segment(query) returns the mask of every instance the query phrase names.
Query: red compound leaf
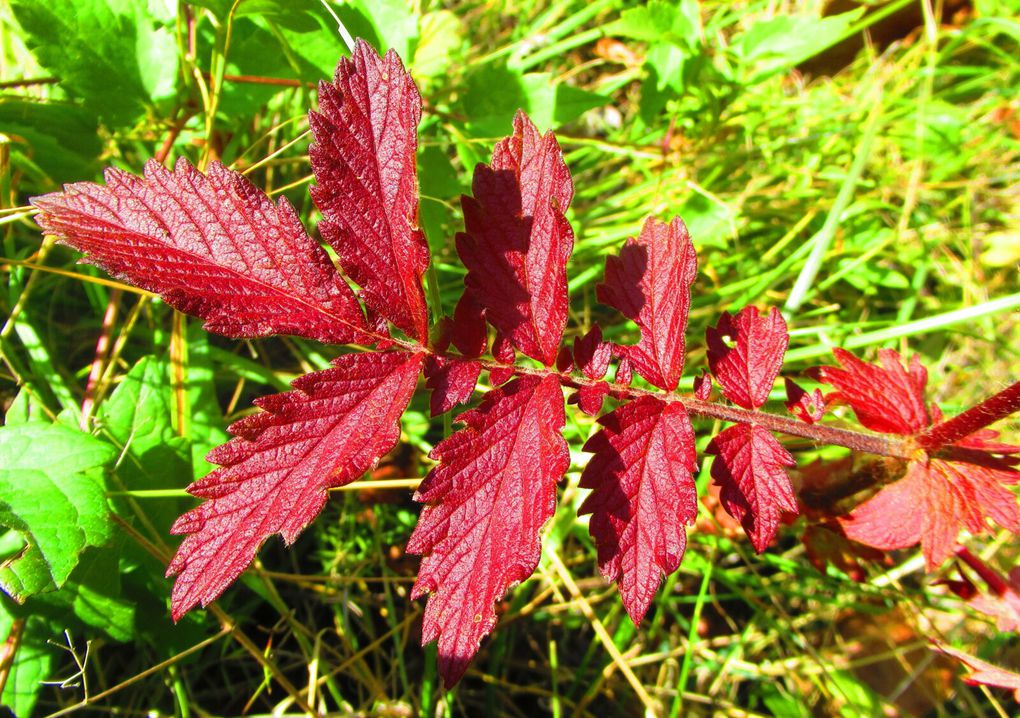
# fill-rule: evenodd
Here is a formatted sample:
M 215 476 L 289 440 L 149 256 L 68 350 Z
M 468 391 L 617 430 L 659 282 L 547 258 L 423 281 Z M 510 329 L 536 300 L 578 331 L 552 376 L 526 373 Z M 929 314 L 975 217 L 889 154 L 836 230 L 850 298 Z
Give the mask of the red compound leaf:
M 611 391 L 610 386 L 604 382 L 598 382 L 593 384 L 584 384 L 568 399 L 568 403 L 576 403 L 583 412 L 593 417 L 597 416 L 601 411 L 604 399 Z
M 721 487 L 720 499 L 729 514 L 739 520 L 750 538 L 756 551 L 761 553 L 772 543 L 783 512 L 798 514 L 797 502 L 785 467 L 795 466 L 795 460 L 770 432 L 757 425 L 739 424 L 727 428 L 713 439 L 705 452 L 718 456 L 711 468 L 711 476 Z
M 432 391 L 430 402 L 431 415 L 436 416 L 446 412 L 458 405 L 467 402 L 471 397 L 482 369 L 481 364 L 475 361 L 454 360 L 430 355 L 425 362 L 426 387 Z
M 904 548 L 920 542 L 928 570 L 933 570 L 953 554 L 961 528 L 965 528 L 972 534 L 984 533 L 988 528 L 987 518 L 1014 532 L 1020 532 L 1020 512 L 1015 495 L 1005 487 L 1019 482 L 1020 474 L 1010 469 L 938 459 L 919 460 L 909 462 L 905 477 L 885 487 L 841 521 L 844 531 L 849 538 L 864 544 L 885 550 Z
M 929 417 L 924 398 L 927 374 L 917 355 L 912 356 L 908 370 L 902 366 L 900 354 L 890 349 L 879 350 L 879 356 L 882 366 L 863 362 L 847 351 L 838 348 L 833 350 L 834 355 L 843 368 L 824 366 L 817 370 L 820 380 L 832 385 L 838 391 L 828 396 L 829 400 L 840 400 L 850 405 L 862 425 L 877 432 L 907 435 L 919 432 L 929 424 Z
M 106 186 L 85 182 L 66 185 L 63 191 L 31 199 L 40 212 L 36 219 L 44 231 L 87 255 L 84 260 L 131 284 L 159 294 L 171 306 L 205 320 L 205 329 L 241 339 L 285 333 L 331 343 L 372 342 L 360 307 L 344 280 L 338 275 L 324 250 L 307 235 L 291 205 L 283 198 L 277 205 L 240 175 L 214 162 L 205 176 L 182 158 L 172 172 L 150 159 L 142 178 L 113 168 L 106 170 Z
M 669 225 L 648 217 L 638 238 L 629 238 L 618 257 L 607 257 L 604 282 L 596 287 L 598 301 L 615 308 L 639 326 L 642 338 L 636 345 L 616 347 L 618 355 L 629 360 L 638 373 L 655 386 L 671 392 L 676 389 L 683 370 L 685 355 L 685 333 L 690 305 L 690 289 L 697 272 L 696 255 L 686 227 L 680 219 L 675 217 Z
M 457 417 L 467 426 L 436 445 L 430 457 L 441 463 L 429 473 L 414 498 L 426 504 L 406 550 L 424 556 L 412 598 L 430 594 L 423 621 L 423 644 L 438 639 L 439 670 L 447 687 L 459 681 L 484 636 L 491 632 L 496 622 L 495 604 L 512 584 L 525 580 L 535 570 L 541 554 L 540 533 L 555 509 L 556 485 L 569 467 L 568 448 L 560 433 L 565 422 L 562 392 L 556 377 L 525 376 L 486 394 L 479 407 Z
M 421 114 L 421 97 L 397 54 L 391 50 L 381 59 L 365 41 L 358 40 L 351 57 L 340 60 L 332 83 L 321 82 L 319 88 L 319 111 L 308 114 L 314 141 L 308 150 L 317 185 L 311 188 L 312 198 L 324 216 L 318 230 L 337 253 L 341 267 L 359 286 L 366 304 L 416 340 L 426 341 L 428 326 L 427 307 L 421 281 L 429 261 L 429 247 L 417 224 L 418 196 L 416 168 L 417 128 Z
M 586 442 L 584 450 L 594 454 L 583 472 L 580 485 L 593 490 L 579 510 L 580 514 L 592 514 L 589 530 L 596 542 L 600 569 L 605 577 L 618 583 L 625 609 L 636 625 L 644 617 L 664 574 L 668 575 L 678 568 L 686 546 L 686 525 L 692 524 L 697 514 L 697 495 L 692 473 L 696 462 L 694 433 L 686 411 L 680 403 L 665 403 L 647 395 L 622 406 L 598 421 L 605 428 Z
M 747 409 L 756 409 L 765 404 L 782 364 L 789 340 L 786 323 L 778 309 L 774 308 L 763 317 L 755 307 L 745 307 L 736 317 L 724 312 L 717 326 L 706 330 L 708 360 L 712 372 L 724 395 L 733 402 Z
M 453 319 L 452 336 L 452 341 L 454 345 L 464 356 L 472 358 L 478 357 L 485 352 L 488 339 L 483 309 L 469 290 L 465 290 L 456 306 Z
M 167 569 L 167 576 L 177 575 L 172 597 L 172 614 L 175 621 L 200 602 L 204 606 L 216 599 L 248 567 L 264 540 L 278 532 L 289 545 L 318 514 L 327 500 L 327 490 L 355 481 L 398 442 L 399 420 L 413 393 L 424 355 L 386 352 L 370 354 L 345 354 L 333 361 L 333 368 L 300 377 L 293 382 L 294 391 L 263 397 L 254 403 L 263 410 L 234 423 L 229 429 L 235 438 L 211 452 L 208 459 L 222 467 L 188 487 L 191 494 L 207 501 L 178 518 L 171 531 L 187 535 Z
M 485 311 L 485 318 L 521 352 L 550 366 L 555 362 L 567 318 L 568 304 L 565 266 L 573 248 L 573 232 L 564 214 L 573 196 L 573 185 L 558 143 L 551 131 L 543 136 L 522 110 L 514 118 L 514 134 L 496 144 L 490 165 L 479 164 L 474 170 L 473 197 L 461 197 L 466 231 L 456 236 L 456 248 L 468 271 L 465 281 L 468 291 Z

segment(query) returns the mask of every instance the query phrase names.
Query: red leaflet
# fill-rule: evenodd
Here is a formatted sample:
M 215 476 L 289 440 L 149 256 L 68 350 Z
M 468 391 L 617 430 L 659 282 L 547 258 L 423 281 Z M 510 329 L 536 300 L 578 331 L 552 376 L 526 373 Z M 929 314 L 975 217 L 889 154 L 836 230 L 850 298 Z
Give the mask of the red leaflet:
M 757 552 L 762 553 L 773 541 L 783 511 L 794 514 L 799 513 L 789 478 L 784 467 L 795 466 L 794 459 L 767 430 L 753 424 L 739 424 L 727 428 L 711 441 L 705 452 L 719 457 L 711 466 L 711 476 L 721 487 L 720 499 L 729 514 L 741 521 Z
M 1020 674 L 1004 669 L 943 644 L 935 644 L 936 649 L 958 660 L 974 671 L 964 679 L 967 683 L 973 685 L 984 685 L 1006 689 L 1012 691 L 1014 700 L 1020 704 Z
M 625 608 L 635 624 L 641 622 L 664 575 L 678 569 L 686 546 L 685 524 L 692 524 L 697 514 L 696 488 L 692 476 L 696 463 L 694 433 L 685 409 L 680 403 L 665 403 L 646 395 L 620 407 L 598 421 L 605 428 L 586 442 L 584 450 L 594 454 L 583 472 L 580 485 L 593 490 L 580 509 L 579 514 L 592 514 L 589 530 L 596 542 L 600 568 L 605 577 L 618 583 Z
M 974 535 L 987 531 L 986 516 L 1011 531 L 1020 532 L 1020 513 L 1015 496 L 1004 486 L 1016 484 L 1020 476 L 1017 472 L 983 465 L 931 459 L 911 461 L 903 478 L 883 488 L 872 498 L 856 508 L 842 523 L 846 535 L 853 540 L 881 549 L 905 548 L 920 542 L 928 570 L 933 570 L 952 554 L 961 528 L 965 528 Z
M 924 400 L 927 372 L 916 354 L 910 359 L 909 371 L 903 368 L 899 354 L 890 348 L 878 351 L 882 367 L 861 361 L 847 351 L 837 348 L 832 351 L 843 368 L 824 366 L 818 369 L 819 379 L 834 386 L 838 391 L 829 397 L 848 403 L 865 427 L 879 432 L 909 435 L 924 429 L 930 422 Z
M 573 355 L 575 364 L 587 378 L 595 380 L 601 379 L 606 375 L 612 355 L 612 345 L 603 341 L 601 328 L 596 324 L 589 332 L 582 337 L 576 337 L 574 341 Z
M 784 379 L 787 398 L 785 404 L 786 408 L 800 420 L 809 424 L 813 424 L 821 420 L 825 411 L 825 399 L 820 389 L 816 388 L 810 394 L 795 382 L 788 378 Z
M 474 390 L 482 368 L 478 362 L 447 359 L 430 354 L 425 363 L 426 387 L 432 391 L 430 398 L 430 410 L 433 417 L 451 410 L 454 407 L 469 400 Z
M 65 186 L 65 191 L 31 199 L 40 212 L 36 219 L 45 232 L 87 254 L 85 259 L 124 281 L 161 295 L 168 304 L 205 320 L 205 329 L 241 339 L 283 333 L 334 343 L 371 342 L 365 333 L 368 329 L 356 299 L 319 245 L 308 236 L 286 198 L 275 204 L 244 177 L 213 162 L 206 177 L 181 158 L 172 173 L 151 159 L 146 165 L 144 179 L 113 168 L 105 170 L 106 186 L 83 182 Z
M 522 110 L 514 118 L 514 134 L 496 144 L 490 164 L 476 166 L 473 183 L 473 197 L 461 197 L 466 231 L 456 236 L 457 250 L 468 271 L 465 281 L 468 291 L 484 310 L 486 319 L 521 352 L 550 366 L 554 363 L 566 322 L 568 307 L 565 266 L 573 248 L 573 232 L 564 214 L 573 196 L 573 185 L 558 144 L 551 132 L 543 136 Z
M 320 511 L 327 500 L 327 489 L 353 482 L 395 445 L 399 437 L 399 420 L 413 393 L 424 355 L 386 352 L 370 354 L 345 354 L 333 361 L 334 368 L 302 376 L 293 382 L 294 391 L 264 397 L 255 402 L 262 410 L 229 426 L 234 439 L 210 453 L 208 459 L 222 467 L 188 487 L 191 494 L 207 501 L 179 518 L 171 532 L 187 535 L 167 569 L 167 576 L 178 575 L 172 595 L 172 614 L 175 621 L 200 602 L 203 606 L 216 599 L 250 564 L 262 542 L 278 532 L 289 545 Z
M 419 342 L 427 339 L 428 316 L 421 278 L 429 262 L 429 247 L 417 224 L 418 196 L 416 168 L 417 128 L 421 114 L 421 99 L 415 84 L 392 49 L 381 59 L 365 41 L 358 39 L 350 59 L 341 59 L 332 83 L 319 83 L 319 111 L 308 114 L 314 141 L 308 150 L 317 185 L 311 188 L 311 196 L 323 215 L 319 232 L 337 253 L 341 267 L 359 286 L 366 304 Z
M 736 404 L 748 409 L 756 409 L 766 403 L 776 377 L 780 371 L 789 340 L 785 321 L 776 307 L 763 317 L 755 307 L 745 307 L 736 317 L 724 312 L 717 326 L 706 330 L 708 360 L 713 374 L 725 396 Z M 725 339 L 732 341 L 728 346 Z
M 630 361 L 639 374 L 655 386 L 671 391 L 675 390 L 683 370 L 685 354 L 684 338 L 690 305 L 690 287 L 697 273 L 696 255 L 686 227 L 680 218 L 674 218 L 669 225 L 648 217 L 638 238 L 629 238 L 618 257 L 607 257 L 604 283 L 597 286 L 596 293 L 599 301 L 615 308 L 639 325 L 642 339 L 635 345 L 617 347 L 619 355 Z
M 565 422 L 562 393 L 556 376 L 541 378 L 525 376 L 485 395 L 480 406 L 457 417 L 467 426 L 436 445 L 430 457 L 441 463 L 429 473 L 414 498 L 426 504 L 406 550 L 424 556 L 412 598 L 430 593 L 423 624 L 423 643 L 438 639 L 439 670 L 447 687 L 460 679 L 484 636 L 491 632 L 497 620 L 494 605 L 512 585 L 529 577 L 540 561 L 540 532 L 555 509 L 556 485 L 569 466 L 568 448 L 560 433 Z

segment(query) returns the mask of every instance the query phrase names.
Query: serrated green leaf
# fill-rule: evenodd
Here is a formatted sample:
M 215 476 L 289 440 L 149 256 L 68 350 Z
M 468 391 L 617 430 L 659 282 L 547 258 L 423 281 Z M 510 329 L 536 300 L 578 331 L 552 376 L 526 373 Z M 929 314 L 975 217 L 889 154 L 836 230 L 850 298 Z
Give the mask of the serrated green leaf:
M 686 45 L 697 39 L 700 32 L 700 13 L 699 4 L 692 0 L 684 0 L 679 3 L 667 2 L 663 0 L 652 0 L 645 5 L 624 10 L 619 19 L 604 27 L 607 35 L 623 37 L 649 42 L 667 42 Z
M 420 21 L 420 36 L 410 69 L 417 80 L 441 77 L 445 74 L 454 62 L 462 57 L 464 44 L 463 29 L 460 19 L 447 9 L 424 14 Z
M 98 126 L 94 115 L 80 107 L 68 104 L 47 104 L 8 98 L 0 98 L 0 130 L 11 140 L 12 163 L 37 181 L 54 187 L 60 183 L 94 178 L 98 169 L 98 158 L 103 149 L 98 134 Z
M 40 64 L 60 80 L 60 87 L 72 95 L 82 98 L 89 109 L 113 126 L 129 126 L 144 114 L 147 106 L 174 95 L 177 71 L 177 47 L 173 29 L 151 14 L 147 3 L 130 0 L 12 0 L 11 9 L 23 32 L 24 40 Z
M 84 433 L 56 424 L 30 423 L 0 428 L 0 523 L 25 535 L 27 546 L 23 553 L 0 568 L 0 587 L 20 603 L 31 595 L 59 588 L 69 577 L 85 547 L 102 545 L 111 538 L 112 528 L 101 467 L 114 458 L 116 452 L 110 445 Z

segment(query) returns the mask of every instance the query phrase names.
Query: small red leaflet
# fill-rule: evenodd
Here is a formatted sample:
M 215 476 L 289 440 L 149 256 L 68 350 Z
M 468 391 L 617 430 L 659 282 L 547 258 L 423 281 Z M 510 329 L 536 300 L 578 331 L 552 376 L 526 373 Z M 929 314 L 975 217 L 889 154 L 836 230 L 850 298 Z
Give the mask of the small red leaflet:
M 640 327 L 641 339 L 637 345 L 615 347 L 620 356 L 628 359 L 638 373 L 655 386 L 670 391 L 675 390 L 683 371 L 686 347 L 684 338 L 690 306 L 690 287 L 697 273 L 697 262 L 694 248 L 684 223 L 677 217 L 669 225 L 649 217 L 637 238 L 629 238 L 618 257 L 609 256 L 606 261 L 605 281 L 597 287 L 598 300 L 617 309 Z
M 958 452 L 939 459 L 918 448 L 915 457 L 908 464 L 904 477 L 885 487 L 842 520 L 844 533 L 851 539 L 883 550 L 903 548 L 920 543 L 929 571 L 937 567 L 953 553 L 961 528 L 975 534 L 987 531 L 987 517 L 1011 531 L 1020 532 L 1020 513 L 1015 496 L 1005 487 L 1017 483 L 1020 475 L 1013 469 L 1011 455 L 1020 453 L 1020 447 L 994 442 L 995 432 L 982 432 L 957 441 Z M 828 398 L 848 403 L 865 427 L 894 434 L 917 435 L 942 417 L 936 405 L 929 414 L 924 401 L 927 373 L 915 354 L 905 370 L 898 353 L 888 349 L 879 351 L 881 366 L 865 363 L 844 350 L 833 351 L 844 368 L 822 367 L 817 371 L 820 378 L 839 390 Z
M 66 186 L 64 192 L 32 198 L 40 212 L 36 220 L 45 232 L 85 253 L 85 259 L 127 282 L 156 293 L 177 309 L 204 319 L 206 329 L 239 339 L 285 333 L 337 344 L 368 341 L 363 313 L 349 287 L 336 273 L 326 253 L 306 233 L 290 204 L 282 198 L 278 206 L 239 174 L 213 162 L 205 176 L 181 158 L 172 173 L 154 161 L 147 162 L 144 179 L 113 168 L 106 170 L 106 186 L 83 182 Z

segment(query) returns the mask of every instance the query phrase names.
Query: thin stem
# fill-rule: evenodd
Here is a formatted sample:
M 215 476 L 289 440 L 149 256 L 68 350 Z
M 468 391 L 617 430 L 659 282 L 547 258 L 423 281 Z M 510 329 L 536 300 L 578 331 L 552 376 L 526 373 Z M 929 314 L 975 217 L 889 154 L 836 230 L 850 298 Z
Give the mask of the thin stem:
M 806 438 L 820 444 L 842 446 L 856 451 L 909 460 L 916 457 L 918 445 L 914 437 L 881 435 L 817 424 L 807 424 L 793 418 L 696 399 L 692 396 L 660 391 L 652 391 L 588 378 L 578 374 L 561 373 L 547 367 L 527 367 L 488 360 L 471 360 L 458 355 L 435 352 L 417 342 L 395 341 L 395 345 L 406 351 L 435 354 L 451 361 L 476 361 L 485 369 L 511 369 L 515 375 L 543 377 L 555 374 L 564 387 L 579 388 L 586 385 L 608 384 L 612 397 L 624 400 L 650 396 L 664 402 L 681 404 L 689 413 L 730 422 L 757 425 L 774 432 Z
M 927 451 L 931 452 L 960 440 L 993 423 L 1020 410 L 1020 381 L 1010 386 L 951 419 L 930 428 L 918 438 L 919 444 Z

